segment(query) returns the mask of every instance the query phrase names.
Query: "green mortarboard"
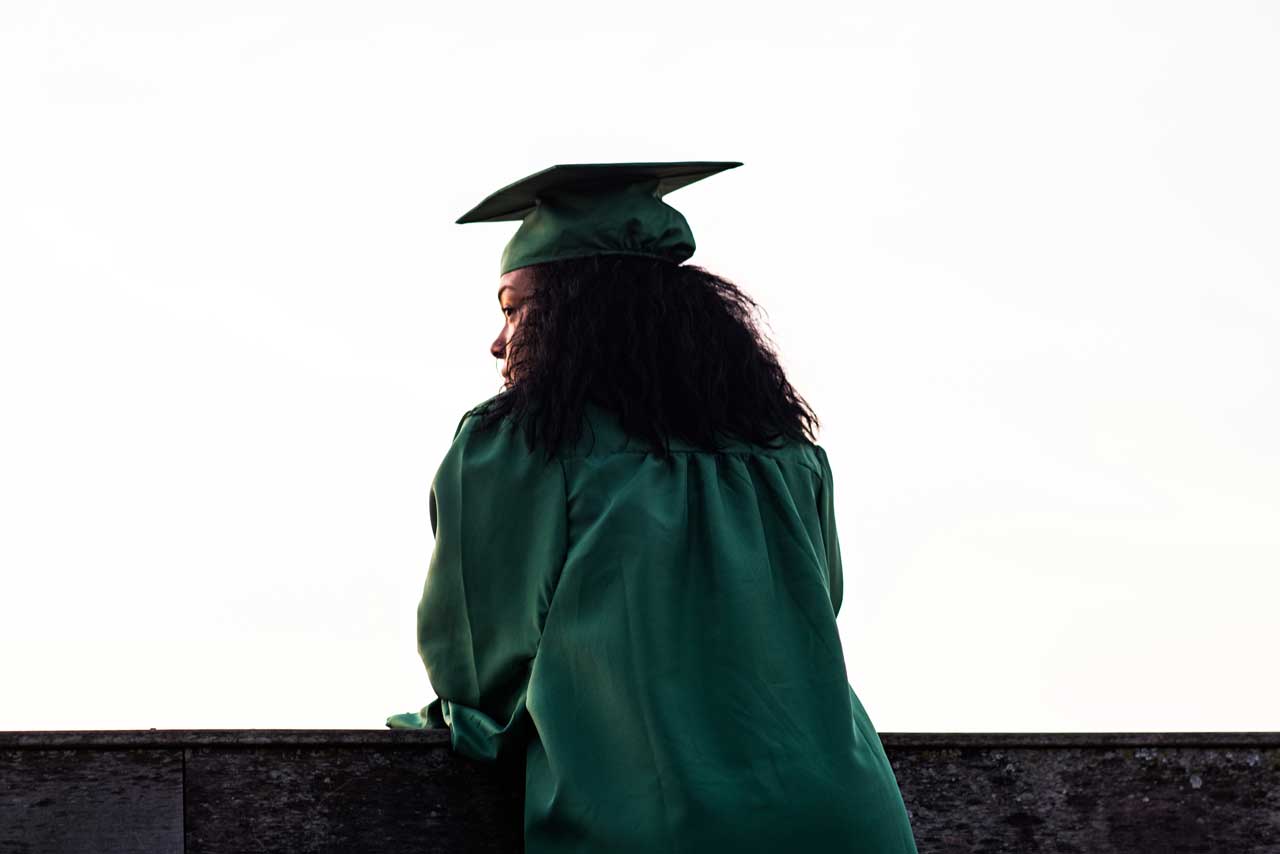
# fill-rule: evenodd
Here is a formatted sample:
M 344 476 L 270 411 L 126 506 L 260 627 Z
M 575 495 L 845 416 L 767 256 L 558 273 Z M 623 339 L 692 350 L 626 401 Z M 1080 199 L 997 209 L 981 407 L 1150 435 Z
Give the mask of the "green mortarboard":
M 665 194 L 717 173 L 743 164 L 736 162 L 666 162 L 658 163 L 610 163 L 555 165 L 500 189 L 456 221 L 462 223 L 523 220 L 502 254 L 501 273 L 547 261 L 598 255 L 621 254 L 657 256 L 679 263 L 693 255 L 696 243 L 684 216 L 661 200 Z

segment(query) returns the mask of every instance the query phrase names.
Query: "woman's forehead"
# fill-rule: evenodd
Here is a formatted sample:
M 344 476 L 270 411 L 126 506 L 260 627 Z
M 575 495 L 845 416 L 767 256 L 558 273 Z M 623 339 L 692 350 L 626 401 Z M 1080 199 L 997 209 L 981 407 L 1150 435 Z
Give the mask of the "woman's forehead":
M 499 280 L 498 299 L 502 298 L 503 293 L 509 291 L 511 296 L 516 297 L 527 295 L 533 285 L 533 275 L 529 268 L 519 268 L 502 275 Z

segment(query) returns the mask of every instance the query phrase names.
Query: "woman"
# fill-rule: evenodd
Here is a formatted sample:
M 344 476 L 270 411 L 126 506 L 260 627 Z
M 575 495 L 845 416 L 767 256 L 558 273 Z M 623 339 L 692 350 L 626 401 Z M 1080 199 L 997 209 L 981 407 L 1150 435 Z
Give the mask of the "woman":
M 755 303 L 728 281 L 686 263 L 694 244 L 683 217 L 660 200 L 663 193 L 733 165 L 700 163 L 558 166 L 497 192 L 463 220 L 523 219 L 504 255 L 498 295 L 505 319 L 490 352 L 503 361 L 505 388 L 464 415 L 432 485 L 430 512 L 436 541 L 419 610 L 419 649 L 438 698 L 418 713 L 390 717 L 392 727 L 449 726 L 454 750 L 480 760 L 523 754 L 526 762 L 525 843 L 527 852 L 846 852 L 915 854 L 906 808 L 876 731 L 848 681 L 836 623 L 843 581 L 826 452 L 809 439 L 818 420 L 790 384 L 754 321 Z

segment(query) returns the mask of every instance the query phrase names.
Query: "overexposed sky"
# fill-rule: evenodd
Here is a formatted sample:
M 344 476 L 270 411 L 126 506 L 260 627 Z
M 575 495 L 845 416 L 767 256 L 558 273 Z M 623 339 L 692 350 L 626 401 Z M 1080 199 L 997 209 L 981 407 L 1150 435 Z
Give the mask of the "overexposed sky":
M 1269 677 L 1280 624 L 1280 8 L 1258 2 L 443 4 L 401 2 L 7 0 L 0 8 L 0 729 L 374 726 L 433 697 L 414 646 L 414 614 L 432 545 L 426 497 L 460 414 L 501 387 L 487 348 L 503 322 L 495 297 L 499 255 L 515 224 L 453 225 L 454 219 L 494 189 L 554 163 L 698 159 L 746 163 L 670 196 L 699 239 L 693 262 L 732 278 L 760 303 L 792 381 L 818 412 L 833 469 L 847 586 L 839 621 L 851 682 L 881 731 L 1264 730 L 1280 729 L 1280 683 Z

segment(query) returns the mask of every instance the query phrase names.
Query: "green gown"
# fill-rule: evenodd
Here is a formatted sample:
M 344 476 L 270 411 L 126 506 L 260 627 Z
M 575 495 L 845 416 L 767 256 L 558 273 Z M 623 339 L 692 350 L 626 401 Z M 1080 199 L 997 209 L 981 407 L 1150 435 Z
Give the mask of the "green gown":
M 531 455 L 509 419 L 492 432 L 476 431 L 475 409 L 465 414 L 432 484 L 429 507 L 435 543 L 418 612 L 418 648 L 437 698 L 421 711 L 389 717 L 389 727 L 449 727 L 454 751 L 481 760 L 525 752 L 525 844 L 528 854 L 575 852 L 857 852 L 861 854 L 916 854 L 908 815 L 878 735 L 849 683 L 836 623 L 843 587 L 830 466 L 821 446 L 796 442 L 776 450 L 729 440 L 716 454 L 673 439 L 674 460 L 662 461 L 643 440 L 627 436 L 611 413 L 592 405 L 578 446 L 546 464 L 543 450 Z

